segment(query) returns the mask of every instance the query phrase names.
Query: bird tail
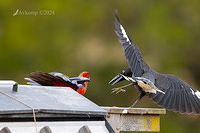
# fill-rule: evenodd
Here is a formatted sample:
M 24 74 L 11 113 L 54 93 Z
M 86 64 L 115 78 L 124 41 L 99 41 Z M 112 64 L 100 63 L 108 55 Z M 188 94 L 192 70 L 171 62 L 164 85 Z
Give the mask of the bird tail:
M 56 81 L 63 80 L 59 77 L 54 77 L 53 75 L 46 73 L 37 71 L 37 72 L 30 73 L 32 74 L 28 76 L 31 78 L 25 78 L 25 80 L 30 81 L 26 84 L 35 85 L 50 86 L 54 86 L 53 81 Z
M 23 78 L 28 81 L 27 84 L 29 85 L 40 86 L 40 84 L 39 84 L 33 80 L 29 78 Z
M 76 91 L 79 87 L 78 88 L 77 84 L 71 82 L 69 78 L 63 74 L 55 72 L 50 73 L 46 73 L 38 71 L 36 72 L 34 72 L 29 75 L 29 78 L 25 78 L 25 80 L 30 81 L 26 83 L 32 85 L 52 86 L 55 86 L 70 87 Z

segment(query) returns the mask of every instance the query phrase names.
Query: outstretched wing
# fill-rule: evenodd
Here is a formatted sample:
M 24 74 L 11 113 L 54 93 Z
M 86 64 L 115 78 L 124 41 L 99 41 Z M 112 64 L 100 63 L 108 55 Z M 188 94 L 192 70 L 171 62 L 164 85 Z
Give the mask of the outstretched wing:
M 122 44 L 126 58 L 128 59 L 129 65 L 131 68 L 132 73 L 133 71 L 134 76 L 139 77 L 145 72 L 149 71 L 151 69 L 145 62 L 139 49 L 136 45 L 130 38 L 123 27 L 120 23 L 119 18 L 117 14 L 117 11 L 115 11 L 115 26 L 117 30 L 115 31 L 116 33 L 119 37 L 119 42 Z
M 185 113 L 189 113 L 200 114 L 200 92 L 192 87 L 188 84 L 183 81 L 177 77 L 173 75 L 163 74 L 157 74 L 156 80 L 155 81 L 155 85 L 161 90 L 165 92 L 165 94 L 161 93 L 151 94 L 149 96 L 155 103 L 163 107 L 176 112 Z
M 37 84 L 45 86 L 56 86 L 71 87 L 73 89 L 77 90 L 78 88 L 78 86 L 70 81 L 67 77 L 63 76 L 63 74 L 54 72 L 53 73 L 49 73 L 39 72 L 40 71 L 31 73 L 30 77 L 29 75 L 30 78 L 24 78 L 27 80 L 32 82 L 33 83 L 29 83 L 27 84 L 37 85 Z

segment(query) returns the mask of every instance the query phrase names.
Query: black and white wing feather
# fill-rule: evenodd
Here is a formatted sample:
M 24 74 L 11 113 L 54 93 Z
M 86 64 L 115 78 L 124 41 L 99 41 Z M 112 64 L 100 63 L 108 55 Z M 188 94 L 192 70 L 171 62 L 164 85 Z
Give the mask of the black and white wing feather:
M 130 68 L 131 66 L 131 70 L 136 78 L 142 76 L 143 73 L 149 71 L 151 69 L 145 62 L 139 49 L 136 45 L 130 38 L 123 27 L 120 23 L 119 18 L 117 14 L 117 11 L 115 11 L 115 26 L 117 30 L 115 31 L 116 33 L 119 37 L 119 41 L 122 45 L 124 50 L 125 55 L 129 63 Z
M 164 92 L 165 92 L 165 94 L 161 93 L 151 94 L 149 96 L 155 103 L 167 109 L 172 110 L 176 112 L 185 113 L 189 113 L 200 114 L 200 92 L 192 87 L 188 84 L 183 81 L 177 77 L 173 75 L 163 74 L 158 74 L 156 78 L 156 80 L 155 84 L 158 88 Z

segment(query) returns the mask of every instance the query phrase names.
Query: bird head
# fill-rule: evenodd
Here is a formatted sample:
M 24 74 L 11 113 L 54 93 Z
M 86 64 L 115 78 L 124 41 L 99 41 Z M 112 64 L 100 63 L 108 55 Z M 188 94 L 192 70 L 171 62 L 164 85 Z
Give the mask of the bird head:
M 88 72 L 84 71 L 80 73 L 78 77 L 81 77 L 89 79 L 87 80 L 89 81 L 85 81 L 80 84 L 82 84 L 81 87 L 76 91 L 82 95 L 84 95 L 86 91 L 88 82 L 90 81 L 90 77 Z
M 120 73 L 113 78 L 109 83 L 110 84 L 114 85 L 115 84 L 124 80 L 126 79 L 122 76 L 120 75 L 129 76 L 127 77 L 132 77 L 132 73 L 133 74 L 130 67 L 123 69 Z
M 79 76 L 80 77 L 84 77 L 90 79 L 90 76 L 88 72 L 84 71 L 80 73 Z

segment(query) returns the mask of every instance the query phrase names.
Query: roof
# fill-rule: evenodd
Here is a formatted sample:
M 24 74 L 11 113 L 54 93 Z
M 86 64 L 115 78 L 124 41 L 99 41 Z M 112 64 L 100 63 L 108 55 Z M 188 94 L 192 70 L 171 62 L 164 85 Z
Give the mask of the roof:
M 20 85 L 18 85 L 18 90 L 15 92 L 12 85 L 0 85 L 0 90 L 2 93 L 0 93 L 0 118 L 2 116 L 1 115 L 10 114 L 17 114 L 17 116 L 21 114 L 23 114 L 32 113 L 32 109 L 29 107 L 19 102 L 4 94 L 2 94 L 5 93 L 34 108 L 36 115 L 37 113 L 50 114 L 71 114 L 75 115 L 80 114 L 91 115 L 104 116 L 108 113 L 106 111 L 85 97 L 81 95 L 72 89 L 68 87 L 58 87 L 42 86 Z
M 59 122 L 37 122 L 37 133 L 113 133 L 108 130 L 105 125 L 105 121 L 75 121 L 71 122 L 61 121 Z M 15 122 L 17 123 L 9 122 L 3 122 L 5 123 L 0 123 L 0 133 L 36 133 L 36 130 L 33 122 Z

